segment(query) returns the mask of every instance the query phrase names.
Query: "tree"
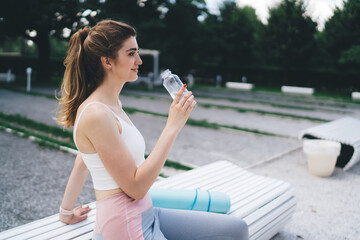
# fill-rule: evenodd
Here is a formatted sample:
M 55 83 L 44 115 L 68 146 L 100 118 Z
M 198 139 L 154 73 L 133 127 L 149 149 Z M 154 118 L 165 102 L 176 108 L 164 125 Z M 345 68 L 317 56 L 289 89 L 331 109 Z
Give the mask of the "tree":
M 347 66 L 360 67 L 360 0 L 347 0 L 344 4 L 342 9 L 338 8 L 335 9 L 334 14 L 326 23 L 321 38 L 321 46 L 323 47 L 324 59 L 327 59 L 326 63 L 331 66 L 336 67 L 343 65 Z
M 160 9 L 164 7 L 166 0 L 148 1 L 120 0 L 107 0 L 103 3 L 101 3 L 97 0 L 88 0 L 86 3 L 88 8 L 93 9 L 101 9 L 94 19 L 97 21 L 104 19 L 112 19 L 126 22 L 135 28 L 137 32 L 137 39 L 141 48 L 153 48 L 157 49 L 161 46 L 159 34 L 164 28 L 163 24 L 160 19 L 162 13 Z
M 220 8 L 220 16 L 209 14 L 202 24 L 205 33 L 203 39 L 203 63 L 214 66 L 224 66 L 232 68 L 236 68 L 240 66 L 248 66 L 254 64 L 258 61 L 257 52 L 257 45 L 259 38 L 259 33 L 262 31 L 263 25 L 255 13 L 255 9 L 248 7 L 239 8 L 234 1 L 225 1 Z
M 312 54 L 315 48 L 315 42 L 314 37 L 317 31 L 317 24 L 308 16 L 306 14 L 305 3 L 301 0 L 284 0 L 277 7 L 270 9 L 268 23 L 266 27 L 262 38 L 262 42 L 264 53 L 264 58 L 269 65 L 278 65 L 284 69 L 286 79 L 286 71 L 290 69 L 297 69 L 307 67 L 313 55 Z
M 13 37 L 20 36 L 31 40 L 36 44 L 38 51 L 37 80 L 41 82 L 45 82 L 49 80 L 50 44 L 50 35 L 61 37 L 64 28 L 73 28 L 75 22 L 78 22 L 81 17 L 80 4 L 78 0 L 68 0 L 54 1 L 40 0 L 36 1 L 28 0 L 11 0 L 2 5 L 0 9 L 0 31 L 5 35 Z
M 161 39 L 162 61 L 166 66 L 171 68 L 180 73 L 184 73 L 189 71 L 194 67 L 195 59 L 197 58 L 197 54 L 202 44 L 201 39 L 200 24 L 197 18 L 207 11 L 204 0 L 178 0 L 176 1 L 167 1 L 164 7 L 167 10 L 162 19 L 164 25 L 164 29 L 160 34 Z

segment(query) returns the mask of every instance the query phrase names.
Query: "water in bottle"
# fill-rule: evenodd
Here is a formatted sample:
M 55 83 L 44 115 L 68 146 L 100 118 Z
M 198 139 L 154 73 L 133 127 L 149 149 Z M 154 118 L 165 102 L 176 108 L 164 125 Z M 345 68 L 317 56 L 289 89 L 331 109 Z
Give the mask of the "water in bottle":
M 170 73 L 172 72 L 168 69 L 161 73 L 161 77 L 163 81 L 163 85 L 167 90 L 173 99 L 174 99 L 176 95 L 183 85 L 182 81 L 180 79 L 177 75 Z M 188 91 L 186 88 L 182 96 L 184 96 Z

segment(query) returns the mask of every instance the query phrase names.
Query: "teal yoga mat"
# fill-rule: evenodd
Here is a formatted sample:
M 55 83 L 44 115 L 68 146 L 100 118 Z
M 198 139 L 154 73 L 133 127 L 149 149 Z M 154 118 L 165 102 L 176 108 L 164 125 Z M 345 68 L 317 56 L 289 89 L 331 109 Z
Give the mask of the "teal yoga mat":
M 231 202 L 229 196 L 225 193 L 220 192 L 199 190 L 199 189 L 194 190 L 172 189 L 159 189 L 153 188 L 148 191 L 152 199 L 153 205 L 155 207 L 175 209 L 190 210 L 203 211 L 219 213 L 226 213 L 230 210 Z

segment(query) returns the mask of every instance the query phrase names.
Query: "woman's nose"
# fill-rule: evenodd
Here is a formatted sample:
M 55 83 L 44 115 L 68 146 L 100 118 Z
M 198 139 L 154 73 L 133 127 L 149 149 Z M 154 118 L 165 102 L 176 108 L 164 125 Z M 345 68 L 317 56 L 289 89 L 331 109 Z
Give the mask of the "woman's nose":
M 142 61 L 139 54 L 136 56 L 138 56 L 136 60 L 136 64 L 139 65 L 143 64 L 142 63 Z

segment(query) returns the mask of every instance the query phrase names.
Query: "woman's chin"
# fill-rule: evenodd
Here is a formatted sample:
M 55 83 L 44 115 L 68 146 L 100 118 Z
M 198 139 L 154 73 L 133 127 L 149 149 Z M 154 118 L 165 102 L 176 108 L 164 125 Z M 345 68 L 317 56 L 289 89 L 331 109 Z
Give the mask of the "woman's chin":
M 135 82 L 138 78 L 138 76 L 130 78 L 129 78 L 125 81 L 128 82 Z
M 137 76 L 129 81 L 134 82 L 138 80 L 138 76 Z

